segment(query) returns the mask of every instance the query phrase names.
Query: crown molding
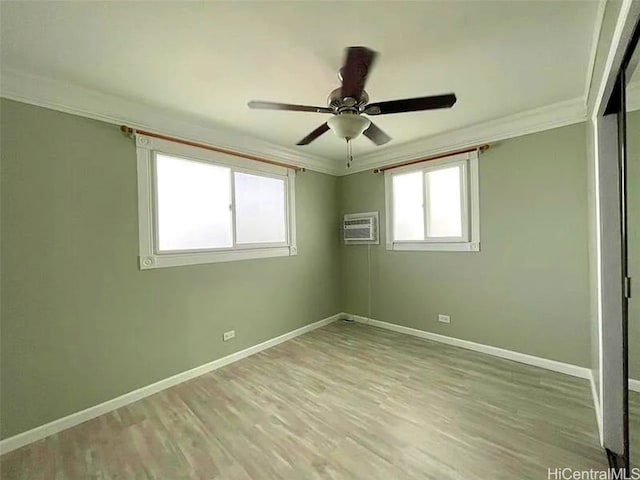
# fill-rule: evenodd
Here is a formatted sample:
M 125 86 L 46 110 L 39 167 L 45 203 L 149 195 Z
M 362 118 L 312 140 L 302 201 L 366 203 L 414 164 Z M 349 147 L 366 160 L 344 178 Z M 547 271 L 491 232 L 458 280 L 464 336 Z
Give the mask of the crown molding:
M 212 121 L 203 121 L 187 115 L 76 85 L 3 67 L 0 89 L 0 97 L 118 125 L 125 124 L 133 128 L 156 131 L 186 140 L 203 143 L 243 153 L 262 156 L 322 173 L 341 176 L 482 144 L 542 131 L 581 122 L 586 120 L 586 106 L 584 98 L 577 98 L 524 112 L 434 135 L 410 142 L 377 150 L 357 158 L 349 169 L 329 159 L 274 144 L 218 125 Z M 639 90 L 635 103 L 640 99 Z
M 574 99 L 485 122 L 476 124 L 409 142 L 396 146 L 378 150 L 355 159 L 350 170 L 343 169 L 342 175 L 350 174 L 458 150 L 474 146 L 547 130 L 582 122 L 587 119 L 586 102 L 584 97 Z
M 341 174 L 341 168 L 334 162 L 325 158 L 274 144 L 218 125 L 212 121 L 197 119 L 188 115 L 130 100 L 77 85 L 27 73 L 3 67 L 0 88 L 0 97 L 118 125 L 125 124 L 133 128 L 149 130 L 191 141 L 208 144 L 218 147 L 247 154 L 262 156 L 315 171 L 335 175 Z

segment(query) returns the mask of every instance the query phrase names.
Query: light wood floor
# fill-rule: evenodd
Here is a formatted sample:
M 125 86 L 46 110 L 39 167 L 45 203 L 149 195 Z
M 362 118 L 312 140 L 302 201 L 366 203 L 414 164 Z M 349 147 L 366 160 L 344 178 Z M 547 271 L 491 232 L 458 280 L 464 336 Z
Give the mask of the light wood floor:
M 547 467 L 606 468 L 606 460 L 598 444 L 590 388 L 587 381 L 364 325 L 339 322 L 330 325 L 16 451 L 1 457 L 2 479 L 56 480 L 79 479 L 295 479 L 458 479 L 462 480 L 547 479 Z

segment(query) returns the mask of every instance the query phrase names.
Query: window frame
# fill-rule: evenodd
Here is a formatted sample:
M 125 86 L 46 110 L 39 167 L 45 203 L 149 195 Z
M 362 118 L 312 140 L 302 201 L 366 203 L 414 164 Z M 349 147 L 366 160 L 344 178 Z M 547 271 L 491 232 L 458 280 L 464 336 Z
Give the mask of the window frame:
M 423 163 L 405 166 L 385 171 L 386 249 L 400 251 L 457 251 L 480 252 L 479 196 L 478 151 L 473 151 Z M 461 166 L 462 236 L 458 237 L 428 237 L 428 186 L 425 175 L 430 172 L 454 166 Z M 425 238 L 421 240 L 394 240 L 393 195 L 393 176 L 420 171 L 423 176 L 423 215 Z
M 139 264 L 141 270 L 178 266 L 297 255 L 295 212 L 295 170 L 276 165 L 263 164 L 243 158 L 137 134 L 135 134 L 136 144 L 138 183 Z M 161 251 L 158 247 L 158 212 L 156 166 L 156 158 L 158 154 L 229 168 L 231 186 L 231 224 L 232 246 L 207 249 L 179 250 Z M 257 243 L 237 243 L 235 200 L 235 172 L 283 180 L 285 191 L 285 242 Z

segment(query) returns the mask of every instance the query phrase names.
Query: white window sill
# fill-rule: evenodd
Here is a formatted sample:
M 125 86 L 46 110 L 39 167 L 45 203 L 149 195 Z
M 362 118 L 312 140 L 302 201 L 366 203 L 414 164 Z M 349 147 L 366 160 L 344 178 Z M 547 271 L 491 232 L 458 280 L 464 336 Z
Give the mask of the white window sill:
M 393 243 L 386 246 L 387 250 L 402 251 L 455 251 L 480 252 L 480 242 L 441 243 L 420 242 L 408 242 L 404 243 Z
M 258 248 L 251 249 L 231 250 L 211 252 L 175 253 L 150 255 L 139 258 L 140 269 L 143 270 L 178 266 L 235 261 L 240 260 L 256 259 L 297 255 L 297 248 L 286 246 L 284 247 Z

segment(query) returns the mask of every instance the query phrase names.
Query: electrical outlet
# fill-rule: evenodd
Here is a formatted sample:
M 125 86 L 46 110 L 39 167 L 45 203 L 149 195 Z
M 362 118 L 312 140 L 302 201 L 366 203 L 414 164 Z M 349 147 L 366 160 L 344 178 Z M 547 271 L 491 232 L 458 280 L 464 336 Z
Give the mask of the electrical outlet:
M 232 330 L 225 332 L 223 335 L 223 341 L 227 341 L 234 338 L 235 336 L 235 331 L 233 330 Z
M 442 323 L 445 323 L 449 324 L 450 322 L 450 317 L 449 315 L 439 314 L 438 317 L 438 321 Z

